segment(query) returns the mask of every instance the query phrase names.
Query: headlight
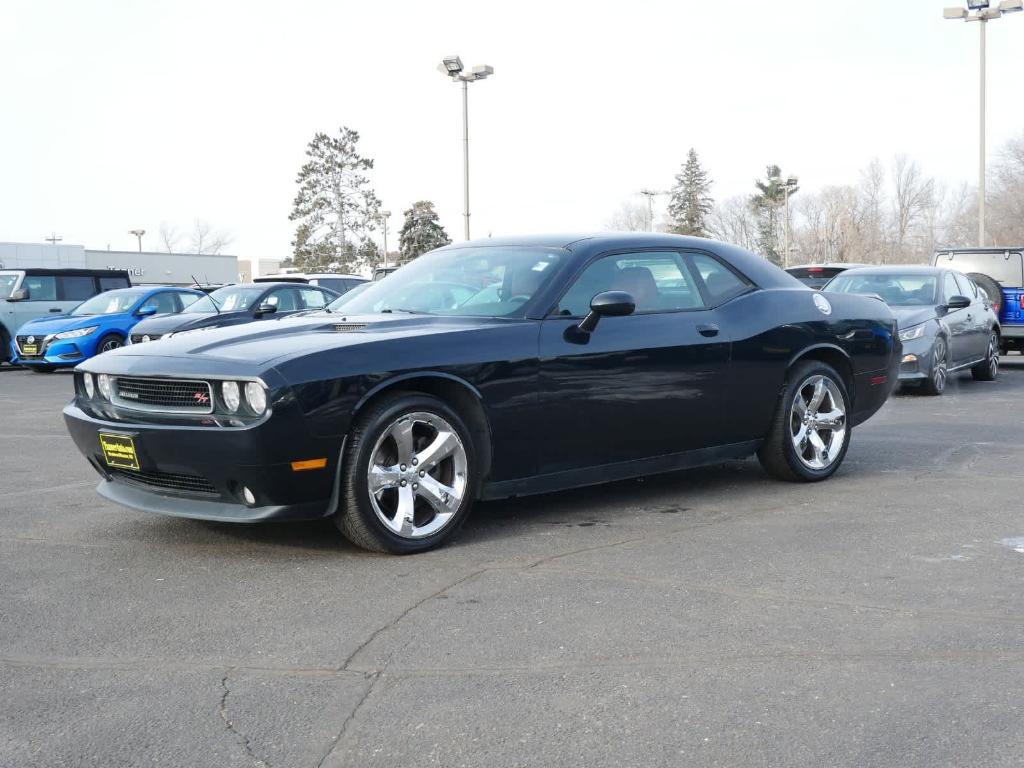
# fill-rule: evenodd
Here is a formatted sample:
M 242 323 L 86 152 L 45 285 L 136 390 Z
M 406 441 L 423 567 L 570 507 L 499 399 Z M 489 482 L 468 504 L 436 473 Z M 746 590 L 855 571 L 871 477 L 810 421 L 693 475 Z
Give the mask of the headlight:
M 257 415 L 262 415 L 266 410 L 267 405 L 266 392 L 262 385 L 257 382 L 248 382 L 245 386 L 245 395 L 250 408 Z
M 227 381 L 222 383 L 221 389 L 224 402 L 229 412 L 233 413 L 238 410 L 240 403 L 240 392 L 238 384 L 232 381 Z
M 85 373 L 83 379 L 84 388 L 89 399 L 94 398 L 95 390 L 94 383 L 92 375 L 89 373 Z
M 55 334 L 54 338 L 59 339 L 69 339 L 80 338 L 94 333 L 98 328 L 98 326 L 94 326 L 90 327 L 75 330 L 63 332 Z
M 105 374 L 99 374 L 97 378 L 97 385 L 103 398 L 109 401 L 111 400 L 111 380 L 109 375 Z
M 151 337 L 148 335 L 143 335 L 141 339 L 142 342 L 147 342 L 151 341 Z
M 925 324 L 921 324 L 899 332 L 899 337 L 901 341 L 908 341 L 922 337 L 924 334 Z

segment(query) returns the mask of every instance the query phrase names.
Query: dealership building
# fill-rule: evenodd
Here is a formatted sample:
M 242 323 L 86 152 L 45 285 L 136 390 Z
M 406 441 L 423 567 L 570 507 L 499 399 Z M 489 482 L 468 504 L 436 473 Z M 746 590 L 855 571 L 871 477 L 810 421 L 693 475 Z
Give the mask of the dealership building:
M 20 243 L 0 243 L 0 269 L 50 268 L 78 268 L 127 270 L 133 285 L 167 285 L 188 286 L 196 280 L 202 283 L 235 283 L 239 281 L 239 261 L 236 256 L 217 254 L 164 253 L 127 251 L 89 250 L 80 245 Z

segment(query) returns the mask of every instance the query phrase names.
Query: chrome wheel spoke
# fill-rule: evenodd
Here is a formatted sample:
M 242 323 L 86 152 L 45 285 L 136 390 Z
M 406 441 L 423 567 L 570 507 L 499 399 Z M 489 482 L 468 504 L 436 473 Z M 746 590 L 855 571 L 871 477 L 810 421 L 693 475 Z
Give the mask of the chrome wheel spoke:
M 808 405 L 808 409 L 812 412 L 817 412 L 827 392 L 824 377 L 818 377 L 814 384 L 813 395 Z
M 392 488 L 398 487 L 401 480 L 401 472 L 399 466 L 389 466 L 371 465 L 368 476 L 368 486 L 371 494 L 378 497 L 382 491 Z
M 840 425 L 845 418 L 845 414 L 839 409 L 834 408 L 830 411 L 825 413 L 817 413 L 814 420 L 816 425 L 820 428 L 832 428 Z
M 410 535 L 414 529 L 415 497 L 412 488 L 408 485 L 398 487 L 398 502 L 396 514 L 392 521 L 392 528 L 401 535 L 406 536 Z
M 438 514 L 452 514 L 457 510 L 461 501 L 461 497 L 455 488 L 448 486 L 428 474 L 419 480 L 417 494 L 434 508 Z
M 810 430 L 808 440 L 813 452 L 814 460 L 820 463 L 824 463 L 825 459 L 826 448 L 825 444 L 817 430 Z
M 413 429 L 414 423 L 410 418 L 399 422 L 392 426 L 389 432 L 390 436 L 394 440 L 397 452 L 397 458 L 399 463 L 408 465 L 413 457 L 414 453 L 414 448 Z
M 453 432 L 439 430 L 433 441 L 425 448 L 415 455 L 416 462 L 421 468 L 429 470 L 448 457 L 455 451 L 461 447 L 461 442 Z

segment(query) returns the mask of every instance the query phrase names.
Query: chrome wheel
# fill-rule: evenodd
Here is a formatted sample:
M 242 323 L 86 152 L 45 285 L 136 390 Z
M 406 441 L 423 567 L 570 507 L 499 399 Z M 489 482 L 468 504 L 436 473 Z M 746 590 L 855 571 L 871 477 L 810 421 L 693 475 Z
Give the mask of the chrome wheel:
M 988 352 L 988 362 L 989 372 L 992 379 L 997 377 L 999 366 L 999 359 L 1000 353 L 998 336 L 995 334 L 991 334 Z
M 816 374 L 807 378 L 797 389 L 792 402 L 790 417 L 790 436 L 797 456 L 804 465 L 811 469 L 820 470 L 828 468 L 838 457 L 844 446 L 847 428 L 846 407 L 841 391 L 835 382 L 825 376 Z
M 468 461 L 466 449 L 456 430 L 446 420 L 435 414 L 427 412 L 414 412 L 400 416 L 386 428 L 374 446 L 367 471 L 367 486 L 372 506 L 378 518 L 390 531 L 404 538 L 419 539 L 435 534 L 450 523 L 459 509 L 467 490 Z
M 933 390 L 937 393 L 943 392 L 948 379 L 948 365 L 945 344 L 941 338 L 936 341 L 933 353 L 932 382 Z

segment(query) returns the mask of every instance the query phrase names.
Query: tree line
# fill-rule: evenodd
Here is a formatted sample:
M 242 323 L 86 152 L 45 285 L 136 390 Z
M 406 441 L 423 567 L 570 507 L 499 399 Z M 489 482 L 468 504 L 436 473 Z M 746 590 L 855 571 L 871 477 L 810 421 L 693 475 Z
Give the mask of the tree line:
M 710 193 L 713 182 L 692 148 L 668 194 L 667 218 L 656 227 L 663 231 L 715 238 L 740 245 L 782 265 L 806 262 L 903 263 L 926 262 L 935 248 L 975 245 L 978 219 L 977 189 L 966 184 L 949 186 L 925 174 L 918 163 L 905 155 L 897 155 L 887 164 L 875 158 L 862 169 L 855 184 L 828 185 L 810 193 L 789 184 L 789 235 L 786 239 L 785 202 L 787 184 L 777 165 L 768 165 L 762 178 L 755 180 L 751 193 L 715 202 Z M 1024 242 L 1024 133 L 1006 143 L 996 154 L 988 170 L 988 188 L 986 198 L 986 243 L 1006 246 Z M 646 208 L 637 202 L 626 202 L 609 222 L 609 228 L 635 230 L 656 228 Z
M 310 272 L 330 270 L 352 273 L 363 272 L 383 261 L 384 257 L 373 236 L 384 223 L 381 201 L 374 191 L 370 177 L 375 161 L 359 153 L 359 132 L 342 125 L 335 137 L 318 131 L 306 147 L 306 160 L 296 178 L 298 189 L 289 218 L 296 224 L 292 262 L 300 270 Z M 409 261 L 429 250 L 448 244 L 451 240 L 440 223 L 433 203 L 427 199 L 412 203 L 404 212 L 404 218 L 399 230 L 398 262 Z

